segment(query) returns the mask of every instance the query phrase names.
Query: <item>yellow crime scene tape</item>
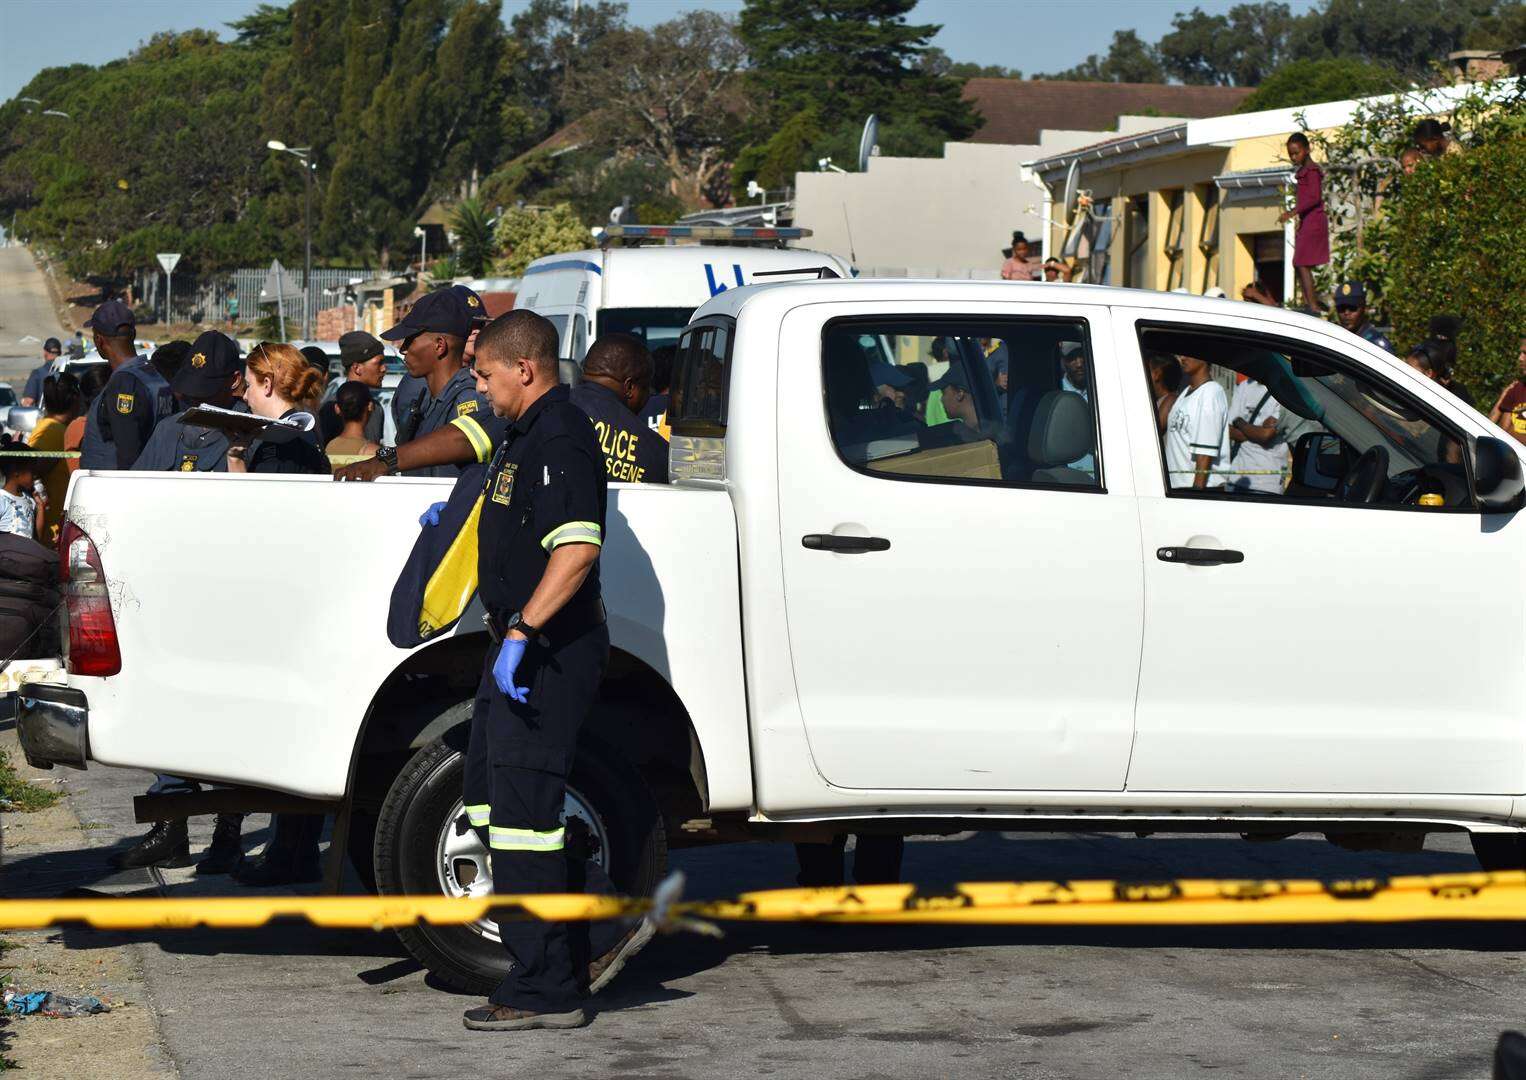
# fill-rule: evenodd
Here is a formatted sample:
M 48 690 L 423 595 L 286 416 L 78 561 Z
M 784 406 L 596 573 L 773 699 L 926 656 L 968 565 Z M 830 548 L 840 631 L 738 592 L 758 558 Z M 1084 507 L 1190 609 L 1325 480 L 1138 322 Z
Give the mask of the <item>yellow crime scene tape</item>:
M 320 927 L 381 930 L 425 923 L 438 926 L 468 924 L 484 918 L 578 921 L 649 915 L 670 928 L 707 929 L 700 920 L 896 924 L 1074 925 L 1209 925 L 1377 923 L 1424 921 L 1526 921 L 1526 872 L 1421 876 L 1325 882 L 1306 880 L 1178 880 L 1153 882 L 1079 881 L 963 883 L 941 891 L 923 891 L 910 884 L 761 891 L 718 900 L 676 901 L 683 878 L 675 873 L 652 900 L 576 894 L 459 898 L 435 896 L 202 897 L 0 900 L 0 929 L 19 930 L 82 923 L 101 929 L 252 928 L 280 918 L 302 918 Z
M 0 452 L 0 457 L 71 459 L 78 458 L 81 451 L 14 450 L 4 450 Z

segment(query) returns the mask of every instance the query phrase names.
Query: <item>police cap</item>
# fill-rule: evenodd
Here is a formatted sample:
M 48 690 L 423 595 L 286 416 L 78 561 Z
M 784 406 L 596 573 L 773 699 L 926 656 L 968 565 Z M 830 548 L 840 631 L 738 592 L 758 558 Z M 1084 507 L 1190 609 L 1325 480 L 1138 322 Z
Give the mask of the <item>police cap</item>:
M 58 338 L 54 337 L 50 337 L 43 343 L 43 352 L 52 354 L 56 356 L 62 353 L 62 346 Z
M 431 292 L 418 299 L 402 321 L 381 335 L 385 340 L 402 341 L 424 332 L 446 333 L 464 339 L 470 335 L 473 322 L 473 310 L 464 294 L 453 287 Z M 481 310 L 481 300 L 472 292 L 471 297 L 477 300 L 477 310 Z
M 1347 281 L 1338 287 L 1335 294 L 1335 305 L 1337 309 L 1345 308 L 1352 309 L 1365 306 L 1367 300 L 1364 285 L 1359 281 Z
M 915 382 L 915 378 L 902 367 L 883 361 L 875 361 L 870 364 L 870 376 L 876 386 L 887 385 L 895 389 L 905 389 L 909 387 Z
M 363 331 L 351 331 L 342 335 L 338 340 L 342 364 L 347 368 L 352 365 L 365 362 L 384 352 L 385 347 L 375 336 Z
M 108 300 L 97 307 L 85 326 L 102 334 L 113 337 L 134 335 L 136 328 L 136 318 L 131 308 L 121 300 Z
M 229 336 L 217 331 L 206 331 L 193 342 L 189 354 L 170 383 L 174 394 L 189 398 L 208 398 L 216 395 L 227 387 L 232 376 L 245 368 L 238 346 Z
M 457 283 L 451 286 L 451 290 L 458 294 L 467 307 L 474 326 L 485 325 L 490 319 L 484 302 L 479 294 L 464 284 Z

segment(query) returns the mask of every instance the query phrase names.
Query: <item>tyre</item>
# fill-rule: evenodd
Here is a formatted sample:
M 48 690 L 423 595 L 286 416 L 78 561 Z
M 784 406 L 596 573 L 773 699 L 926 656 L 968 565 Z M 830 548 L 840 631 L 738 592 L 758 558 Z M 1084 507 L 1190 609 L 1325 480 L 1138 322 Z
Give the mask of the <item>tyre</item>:
M 1470 838 L 1476 856 L 1483 870 L 1490 872 L 1526 870 L 1526 835 L 1518 833 L 1484 833 L 1472 832 Z
M 418 751 L 394 781 L 376 819 L 374 861 L 377 888 L 380 895 L 433 894 L 482 896 L 493 892 L 487 852 L 472 829 L 457 833 L 456 823 L 463 813 L 464 754 L 439 738 Z M 582 739 L 568 784 L 569 857 L 589 858 L 586 877 L 591 891 L 613 890 L 628 895 L 649 895 L 665 872 L 667 849 L 664 825 L 656 803 L 638 772 L 597 740 Z M 397 931 L 410 954 L 448 987 L 473 994 L 486 994 L 500 982 L 511 964 L 493 921 L 481 920 L 468 926 L 416 926 Z M 574 836 L 586 837 L 583 851 L 573 855 Z

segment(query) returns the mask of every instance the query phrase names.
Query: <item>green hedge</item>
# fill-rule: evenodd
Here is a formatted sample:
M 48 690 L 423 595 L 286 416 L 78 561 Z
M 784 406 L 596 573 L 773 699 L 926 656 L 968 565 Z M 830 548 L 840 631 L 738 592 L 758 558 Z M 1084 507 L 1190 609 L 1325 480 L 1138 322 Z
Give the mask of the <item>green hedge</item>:
M 1408 347 L 1423 339 L 1431 316 L 1454 313 L 1464 321 L 1458 338 L 1458 379 L 1472 391 L 1485 410 L 1506 383 L 1515 377 L 1519 343 L 1526 330 L 1526 138 L 1512 138 L 1486 144 L 1422 163 L 1413 175 L 1403 178 L 1402 196 L 1393 203 L 1386 303 L 1398 343 Z

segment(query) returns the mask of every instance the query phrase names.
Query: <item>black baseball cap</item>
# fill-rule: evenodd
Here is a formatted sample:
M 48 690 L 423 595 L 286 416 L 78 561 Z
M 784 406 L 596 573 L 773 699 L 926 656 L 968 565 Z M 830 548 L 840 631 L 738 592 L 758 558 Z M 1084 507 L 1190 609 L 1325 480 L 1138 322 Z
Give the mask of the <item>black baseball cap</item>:
M 402 341 L 424 332 L 446 333 L 464 339 L 470 335 L 473 325 L 473 311 L 464 294 L 452 287 L 428 293 L 416 301 L 404 319 L 381 335 L 385 340 Z M 477 297 L 478 311 L 482 302 Z
M 340 336 L 338 340 L 342 364 L 347 368 L 351 365 L 364 362 L 385 352 L 385 347 L 382 342 L 372 335 L 363 331 L 350 331 Z
M 188 355 L 171 381 L 171 388 L 176 395 L 188 398 L 201 399 L 213 397 L 228 387 L 230 377 L 243 370 L 245 365 L 236 342 L 220 331 L 207 331 L 199 336 L 192 344 Z
M 136 329 L 136 319 L 131 307 L 119 300 L 108 300 L 97 307 L 85 326 L 108 336 L 132 336 Z
M 1366 294 L 1364 284 L 1359 281 L 1350 281 L 1341 284 L 1337 289 L 1335 295 L 1335 305 L 1337 309 L 1346 308 L 1358 308 L 1366 305 Z
M 62 346 L 60 340 L 55 337 L 50 337 L 44 341 L 42 348 L 43 352 L 50 352 L 54 354 L 62 354 Z
M 966 374 L 963 363 L 956 361 L 950 363 L 948 370 L 939 378 L 930 384 L 929 390 L 940 390 L 946 387 L 954 387 L 968 391 L 971 387 L 972 383 Z
M 905 389 L 911 386 L 915 381 L 914 377 L 903 368 L 885 361 L 875 361 L 870 364 L 870 377 L 876 386 L 887 385 L 897 389 Z

